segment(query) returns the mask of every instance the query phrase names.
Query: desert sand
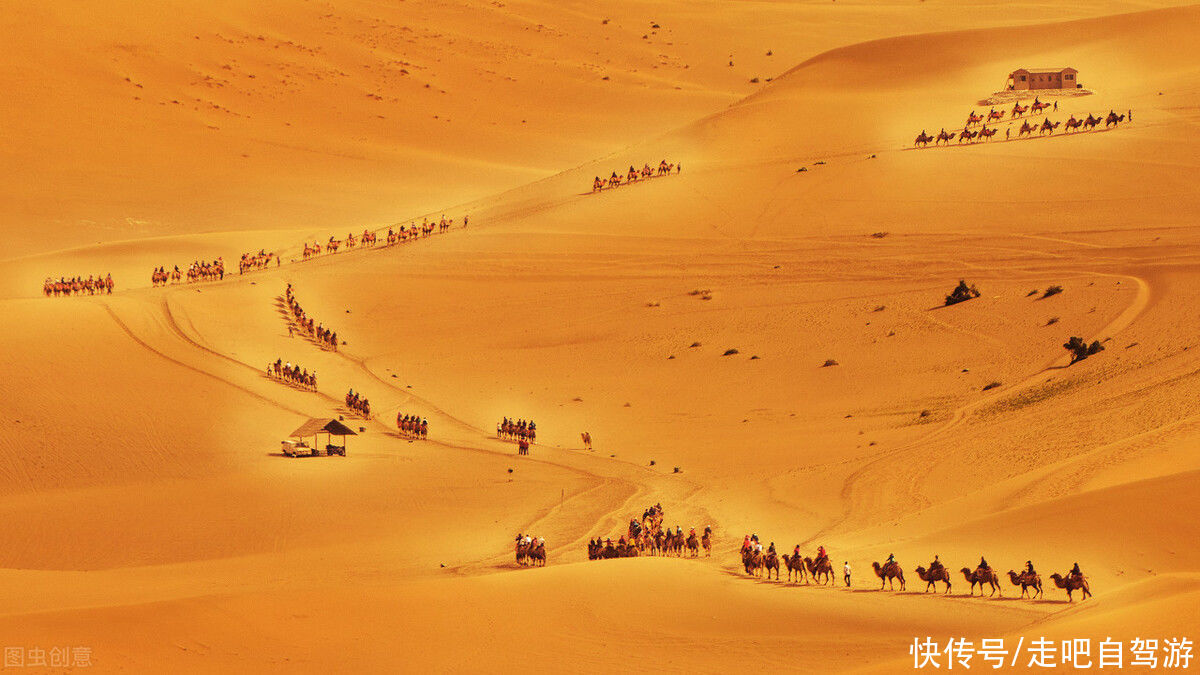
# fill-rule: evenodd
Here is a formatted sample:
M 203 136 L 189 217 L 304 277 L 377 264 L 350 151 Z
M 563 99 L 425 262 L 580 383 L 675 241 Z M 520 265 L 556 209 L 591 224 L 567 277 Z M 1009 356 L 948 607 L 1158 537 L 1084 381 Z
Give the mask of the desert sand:
M 88 668 L 106 672 L 725 671 L 752 668 L 911 671 L 913 638 L 1196 638 L 1200 620 L 1200 406 L 1196 303 L 1200 301 L 1199 6 L 1173 2 L 963 3 L 665 3 L 403 2 L 105 3 L 27 6 L 5 13 L 0 208 L 6 251 L 0 275 L 0 520 L 0 647 L 86 649 Z M 1022 137 L 1006 118 L 992 141 L 913 148 L 917 132 L 955 129 L 1020 66 L 1073 65 L 1091 95 L 1064 97 L 1038 120 L 1133 112 L 1115 128 Z M 713 557 L 586 560 L 588 539 L 613 536 L 657 502 L 668 526 L 715 530 Z M 737 547 L 752 532 L 785 551 L 823 547 L 855 569 L 852 589 L 767 581 L 744 574 Z M 356 430 L 346 457 L 284 458 L 279 441 L 308 418 L 341 417 Z M 961 573 L 984 555 L 1001 574 L 1034 560 L 1046 586 L 1036 601 L 1002 578 L 1003 598 L 969 597 Z M 282 296 L 290 283 L 307 312 L 346 341 L 333 352 L 291 333 Z M 223 257 L 225 280 L 151 287 L 151 270 Z M 112 295 L 43 298 L 44 278 L 112 273 Z M 594 193 L 592 178 L 666 160 L 679 172 Z M 537 420 L 539 436 L 528 457 L 494 436 L 502 416 Z M 320 373 L 316 393 L 282 385 L 263 372 L 277 357 Z M 380 245 L 302 259 L 304 244 L 380 230 Z M 926 594 L 913 569 L 938 555 L 955 574 L 951 595 Z M 387 247 L 382 232 L 446 215 L 449 231 Z M 548 565 L 533 570 L 512 562 L 516 533 L 545 537 Z M 1048 577 L 1080 563 L 1095 597 L 1071 603 Z M 880 591 L 870 565 L 895 553 L 908 590 Z M 397 411 L 429 419 L 429 440 L 413 441 L 395 433 Z M 1072 335 L 1102 342 L 1106 350 L 1074 365 L 1062 345 Z M 264 248 L 282 263 L 239 276 L 238 256 Z M 342 404 L 349 387 L 371 398 L 373 419 L 354 418 Z M 979 287 L 980 297 L 948 307 L 942 301 L 961 278 Z

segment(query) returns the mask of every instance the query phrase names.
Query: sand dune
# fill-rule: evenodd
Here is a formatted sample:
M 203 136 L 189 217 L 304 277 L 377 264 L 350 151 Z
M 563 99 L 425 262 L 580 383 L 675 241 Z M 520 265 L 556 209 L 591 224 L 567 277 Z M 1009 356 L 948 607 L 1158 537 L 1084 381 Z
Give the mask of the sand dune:
M 0 282 L 0 400 L 10 419 L 0 432 L 0 586 L 7 600 L 0 627 L 12 645 L 86 645 L 100 670 L 277 671 L 511 670 L 517 667 L 726 671 L 742 667 L 901 670 L 913 637 L 1182 637 L 1196 626 L 1195 493 L 1200 477 L 1196 332 L 1197 80 L 1192 42 L 1200 6 L 1143 10 L 1129 3 L 1006 6 L 764 3 L 577 6 L 519 2 L 451 4 L 413 0 L 390 8 L 368 3 L 160 6 L 115 3 L 104 18 L 51 8 L 22 8 L 2 24 L 17 52 L 0 121 L 13 137 L 0 214 L 11 241 Z M 1014 66 L 1071 63 L 1093 95 L 1059 99 L 1049 118 L 1131 109 L 1135 120 L 1106 131 L 913 150 L 916 132 L 958 127 Z M 952 596 L 926 596 L 912 569 L 938 554 L 953 571 L 985 555 L 1002 572 L 1034 559 L 1044 577 L 1081 563 L 1096 597 L 1072 604 L 1048 581 L 1043 600 L 969 598 L 957 573 Z M 656 501 L 670 526 L 715 528 L 713 558 L 586 561 L 587 539 L 612 536 Z M 804 587 L 746 578 L 735 551 L 749 531 L 784 549 L 825 547 L 856 570 L 853 589 Z M 445 213 L 472 223 L 410 243 L 300 260 L 301 244 Z M 150 288 L 150 269 L 267 248 L 285 264 L 216 282 Z M 309 417 L 341 417 L 357 431 L 346 458 L 285 459 L 278 440 Z M 332 352 L 291 334 L 281 295 L 290 283 L 307 311 L 346 341 Z M 119 285 L 113 296 L 40 298 L 44 277 L 112 272 Z M 680 172 L 593 194 L 592 177 L 666 159 Z M 502 416 L 537 419 L 539 440 L 528 458 L 493 433 Z M 320 373 L 317 392 L 286 387 L 263 373 L 277 357 Z M 516 532 L 546 537 L 549 565 L 529 571 L 511 563 Z M 907 592 L 879 592 L 869 564 L 893 552 L 905 566 Z M 428 417 L 431 440 L 412 442 L 393 432 L 397 412 Z M 1070 335 L 1103 342 L 1105 351 L 1073 365 L 1062 345 Z M 371 398 L 375 419 L 355 419 L 342 404 L 349 387 Z M 979 286 L 980 297 L 947 308 L 942 301 L 961 278 Z M 44 26 L 71 47 L 57 51 L 28 25 Z

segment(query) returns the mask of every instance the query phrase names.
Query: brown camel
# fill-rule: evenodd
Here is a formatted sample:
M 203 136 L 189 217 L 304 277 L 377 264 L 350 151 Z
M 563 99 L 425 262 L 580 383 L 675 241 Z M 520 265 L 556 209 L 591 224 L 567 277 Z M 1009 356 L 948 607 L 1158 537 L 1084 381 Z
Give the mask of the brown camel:
M 823 585 L 827 583 L 832 585 L 833 581 L 832 567 L 827 557 L 822 559 L 818 562 L 815 562 L 809 557 L 805 557 L 804 561 L 808 571 L 814 582 L 820 583 Z M 819 579 L 824 575 L 825 581 Z
M 1082 590 L 1084 599 L 1091 597 L 1090 589 L 1087 580 L 1081 577 L 1070 576 L 1064 579 L 1059 573 L 1050 575 L 1056 586 L 1066 590 L 1070 601 L 1073 602 L 1072 592 L 1075 590 Z
M 893 581 L 897 577 L 901 583 L 901 590 L 904 591 L 906 587 L 902 569 L 898 563 L 891 561 L 881 566 L 878 562 L 873 562 L 873 568 L 877 576 L 881 578 L 881 591 L 886 582 L 890 590 L 894 590 Z
M 686 540 L 686 546 L 691 557 L 698 557 L 699 553 L 699 543 L 697 537 L 693 531 L 688 536 Z
M 780 563 L 777 555 L 773 550 L 761 556 L 760 567 L 766 570 L 766 579 L 770 579 L 772 570 L 774 570 L 776 580 L 779 580 Z
M 916 138 L 913 146 L 924 146 L 933 141 L 934 141 L 934 137 L 925 133 L 923 130 Z
M 711 527 L 706 527 L 701 540 L 701 544 L 705 552 L 705 557 L 711 557 L 712 551 L 712 534 Z
M 932 587 L 936 592 L 936 582 L 941 581 L 947 585 L 944 593 L 949 593 L 951 589 L 951 580 L 949 571 L 943 567 L 939 567 L 928 571 L 922 566 L 918 566 L 915 571 L 921 579 L 927 582 L 926 593 Z
M 745 549 L 742 553 L 742 559 L 743 565 L 747 574 L 755 574 L 759 564 L 757 553 L 751 549 Z
M 990 598 L 998 592 L 1002 598 L 1002 590 L 995 571 L 989 568 L 978 568 L 973 572 L 968 568 L 963 567 L 961 571 L 966 579 L 971 583 L 970 592 L 972 596 L 974 587 L 978 583 L 982 595 L 984 584 L 989 584 L 991 588 Z
M 1012 584 L 1021 586 L 1022 590 L 1022 597 L 1026 597 L 1029 588 L 1034 588 L 1033 598 L 1039 597 L 1043 594 L 1042 589 L 1042 583 L 1039 575 L 1035 574 L 1031 574 L 1027 571 L 1018 574 L 1011 569 L 1008 573 Z
M 791 582 L 794 574 L 797 582 L 803 579 L 805 584 L 809 583 L 804 562 L 798 554 L 793 555 L 783 554 L 782 557 L 784 566 L 786 567 L 789 574 L 789 582 Z

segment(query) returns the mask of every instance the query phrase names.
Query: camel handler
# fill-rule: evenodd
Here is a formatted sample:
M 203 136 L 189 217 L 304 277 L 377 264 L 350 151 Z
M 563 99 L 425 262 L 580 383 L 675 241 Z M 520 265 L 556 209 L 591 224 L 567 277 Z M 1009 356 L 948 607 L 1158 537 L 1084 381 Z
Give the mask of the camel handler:
M 844 582 L 846 587 L 851 587 L 851 568 L 847 560 L 844 563 Z

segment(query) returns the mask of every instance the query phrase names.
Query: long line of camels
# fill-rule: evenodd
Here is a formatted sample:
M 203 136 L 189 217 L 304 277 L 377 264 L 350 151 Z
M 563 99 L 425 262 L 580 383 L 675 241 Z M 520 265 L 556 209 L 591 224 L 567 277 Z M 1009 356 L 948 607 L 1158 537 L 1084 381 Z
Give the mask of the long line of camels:
M 699 557 L 700 550 L 710 557 L 715 537 L 712 528 L 706 526 L 702 537 L 697 536 L 694 527 L 685 540 L 681 528 L 663 528 L 665 511 L 659 502 L 644 510 L 640 518 L 630 518 L 628 529 L 615 547 L 611 539 L 589 538 L 587 546 L 588 560 L 664 555 Z M 741 562 L 746 574 L 758 578 L 780 580 L 780 569 L 787 570 L 787 582 L 836 586 L 836 580 L 831 558 L 822 546 L 815 556 L 802 556 L 798 544 L 792 554 L 777 554 L 773 543 L 765 552 L 757 536 L 747 535 L 741 547 Z M 964 567 L 959 570 L 969 585 L 969 595 L 973 596 L 977 585 L 982 598 L 986 586 L 991 590 L 988 597 L 1003 596 L 1000 574 L 982 558 L 976 568 Z M 924 592 L 936 592 L 938 583 L 944 584 L 944 595 L 952 591 L 952 573 L 936 556 L 929 566 L 917 566 L 914 570 L 920 580 L 926 582 Z M 1021 587 L 1021 598 L 1043 598 L 1043 582 L 1030 560 L 1021 572 L 1010 570 L 1007 574 L 1012 585 Z M 880 579 L 880 590 L 894 590 L 898 580 L 901 592 L 906 591 L 905 571 L 892 555 L 886 562 L 872 562 L 873 573 Z M 1057 587 L 1066 591 L 1072 603 L 1074 591 L 1081 591 L 1084 599 L 1091 597 L 1090 585 L 1076 564 L 1067 574 L 1054 573 L 1049 577 Z M 518 564 L 526 564 L 529 552 L 528 540 L 518 534 L 516 550 Z M 851 583 L 848 564 L 844 580 L 848 587 Z M 539 564 L 545 565 L 544 551 Z
M 931 143 L 935 146 L 945 143 L 947 145 L 955 141 L 959 144 L 990 140 L 999 133 L 999 127 L 988 127 L 989 122 L 1002 119 L 1006 111 L 993 109 L 986 114 L 978 114 L 972 111 L 968 116 L 963 128 L 947 131 L 944 127 L 935 135 L 922 130 L 914 140 L 914 147 L 926 147 Z M 1048 117 L 1043 119 L 1040 124 L 1023 118 L 1016 135 L 1018 139 L 1036 133 L 1040 136 L 1053 135 L 1059 126 L 1065 125 L 1064 133 L 1093 130 L 1103 123 L 1106 128 L 1118 126 L 1123 122 L 1132 120 L 1132 110 L 1119 114 L 1112 110 L 1106 115 L 1094 115 L 1089 112 L 1085 118 L 1076 117 L 1073 113 L 1066 121 L 1051 121 Z M 1021 107 L 1018 103 L 1013 109 L 1023 114 L 1030 106 Z M 1011 127 L 1005 133 L 1006 140 L 1011 139 Z M 1051 105 L 1034 101 L 1033 106 L 1046 106 Z M 1016 120 L 1020 115 L 1015 112 L 1010 119 Z

